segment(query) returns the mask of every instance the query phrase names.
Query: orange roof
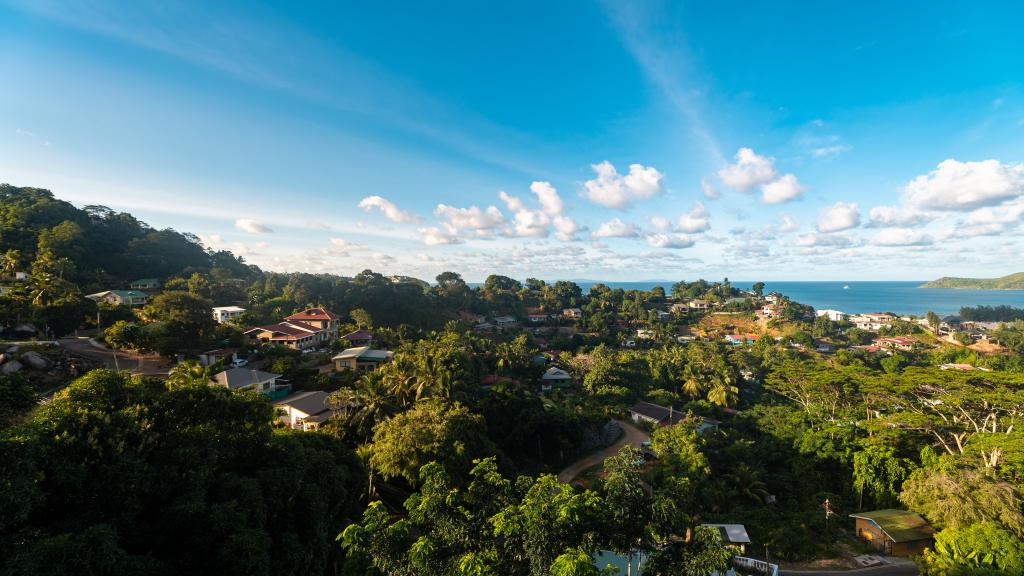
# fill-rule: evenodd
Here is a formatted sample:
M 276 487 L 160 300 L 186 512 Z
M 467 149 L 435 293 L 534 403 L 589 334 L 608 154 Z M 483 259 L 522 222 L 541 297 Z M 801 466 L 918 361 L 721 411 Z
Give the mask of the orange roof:
M 323 308 L 316 307 L 318 308 L 310 308 L 301 312 L 290 315 L 285 318 L 285 320 L 297 320 L 301 321 L 320 320 L 336 320 L 340 319 L 340 316 Z

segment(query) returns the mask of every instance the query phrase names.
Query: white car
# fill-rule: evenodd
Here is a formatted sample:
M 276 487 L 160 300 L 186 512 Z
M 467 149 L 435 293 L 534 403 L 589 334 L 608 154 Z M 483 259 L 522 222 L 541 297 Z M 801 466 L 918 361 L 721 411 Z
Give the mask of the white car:
M 231 362 L 231 366 L 235 368 L 245 367 L 248 363 L 247 359 L 241 358 L 237 358 Z

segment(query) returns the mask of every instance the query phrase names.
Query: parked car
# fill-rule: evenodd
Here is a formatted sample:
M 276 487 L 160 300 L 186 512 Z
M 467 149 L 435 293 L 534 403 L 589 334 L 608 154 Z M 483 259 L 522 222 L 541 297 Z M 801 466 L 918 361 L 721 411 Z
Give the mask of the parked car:
M 247 360 L 243 358 L 237 358 L 231 362 L 231 366 L 235 368 L 238 368 L 246 366 L 248 364 L 248 360 Z

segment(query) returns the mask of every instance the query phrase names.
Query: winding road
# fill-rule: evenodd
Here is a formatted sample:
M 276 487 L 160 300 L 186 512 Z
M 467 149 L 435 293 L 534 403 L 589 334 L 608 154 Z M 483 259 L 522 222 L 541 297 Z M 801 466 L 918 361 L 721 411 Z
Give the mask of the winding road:
M 558 474 L 558 481 L 565 483 L 569 483 L 585 470 L 602 463 L 607 458 L 616 454 L 627 443 L 641 450 L 641 443 L 651 440 L 649 435 L 632 424 L 621 420 L 613 420 L 620 426 L 624 432 L 623 436 L 615 443 L 597 452 L 592 453 L 569 465 Z
M 145 355 L 121 351 L 115 351 L 94 342 L 87 338 L 63 338 L 58 341 L 59 345 L 71 353 L 88 359 L 103 363 L 108 368 L 125 370 L 131 373 L 152 376 L 162 376 L 168 373 L 170 366 L 165 359 L 157 355 Z

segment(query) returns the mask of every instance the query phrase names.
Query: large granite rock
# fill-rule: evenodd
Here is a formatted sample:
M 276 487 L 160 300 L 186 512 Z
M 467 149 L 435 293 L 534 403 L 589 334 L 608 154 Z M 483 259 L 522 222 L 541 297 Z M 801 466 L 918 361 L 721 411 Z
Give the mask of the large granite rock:
M 16 360 L 11 361 L 7 362 L 0 366 L 0 375 L 7 375 L 15 373 L 21 370 L 23 366 L 20 362 Z
M 19 358 L 20 362 L 29 366 L 34 369 L 42 371 L 48 370 L 52 367 L 53 363 L 49 358 L 35 351 L 28 351 Z

